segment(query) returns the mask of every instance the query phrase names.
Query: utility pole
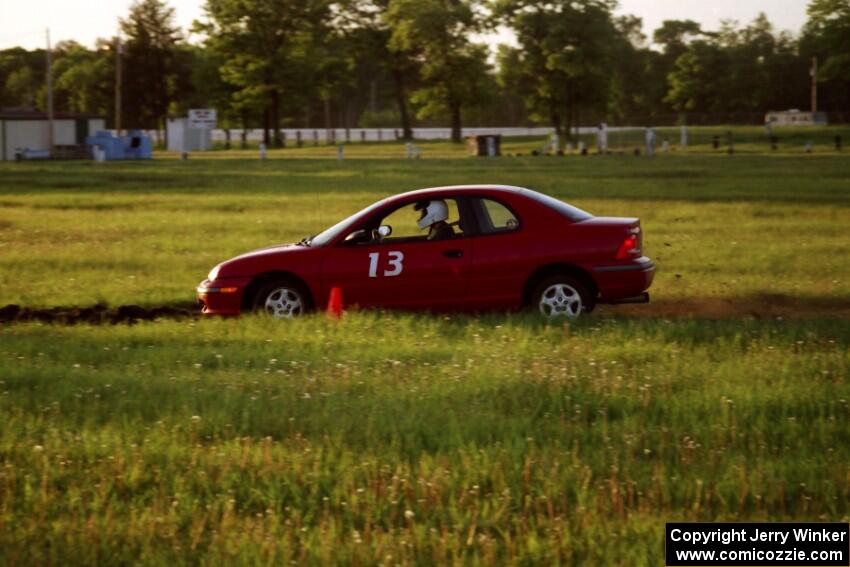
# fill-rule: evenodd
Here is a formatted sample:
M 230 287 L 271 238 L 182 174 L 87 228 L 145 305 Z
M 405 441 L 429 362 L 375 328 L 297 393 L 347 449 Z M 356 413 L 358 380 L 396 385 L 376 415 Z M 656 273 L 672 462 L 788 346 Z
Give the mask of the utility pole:
M 48 137 L 48 146 L 50 154 L 53 154 L 55 140 L 54 139 L 54 118 L 53 95 L 52 66 L 52 54 L 49 27 L 46 30 L 46 74 L 47 96 Z
M 811 75 L 811 109 L 812 113 L 817 112 L 817 58 L 815 55 L 812 59 L 812 65 L 810 73 Z
M 122 63 L 121 61 L 123 49 L 119 30 L 116 40 L 116 58 L 115 81 L 115 122 L 116 136 L 120 136 L 122 127 Z

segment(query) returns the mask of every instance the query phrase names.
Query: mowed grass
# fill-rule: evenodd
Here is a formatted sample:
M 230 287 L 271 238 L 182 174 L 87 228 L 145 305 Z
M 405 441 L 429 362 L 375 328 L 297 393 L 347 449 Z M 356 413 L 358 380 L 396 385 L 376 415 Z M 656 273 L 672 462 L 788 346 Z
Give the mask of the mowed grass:
M 554 194 L 599 215 L 641 216 L 648 252 L 660 265 L 650 305 L 603 308 L 577 323 L 546 325 L 531 313 L 440 316 L 348 312 L 340 322 L 317 315 L 284 324 L 251 316 L 232 320 L 160 321 L 124 326 L 11 324 L 0 327 L 0 564 L 552 564 L 661 565 L 664 521 L 850 521 L 850 292 L 846 254 L 850 246 L 850 160 L 841 156 L 674 155 L 605 157 L 390 160 L 213 159 L 143 163 L 0 164 L 0 305 L 162 304 L 191 300 L 194 286 L 216 262 L 243 251 L 312 234 L 381 197 L 421 186 L 462 183 L 510 183 Z
M 796 322 L 589 319 L 575 326 L 547 326 L 528 316 L 440 317 L 359 313 L 335 322 L 318 316 L 288 324 L 259 319 L 143 323 L 133 327 L 62 327 L 18 325 L 1 329 L 4 375 L 0 384 L 0 560 L 12 565 L 41 563 L 244 564 L 577 564 L 661 565 L 664 521 L 849 520 L 850 392 L 849 324 L 843 320 Z
M 660 303 L 696 298 L 799 305 L 802 310 L 847 309 L 850 301 L 850 265 L 841 251 L 850 247 L 850 160 L 839 156 L 666 156 L 651 159 L 617 156 L 420 160 L 267 160 L 214 159 L 141 163 L 0 164 L 0 303 L 41 306 L 138 303 L 148 305 L 192 301 L 195 285 L 219 262 L 240 253 L 271 244 L 294 241 L 317 232 L 382 197 L 425 186 L 466 183 L 501 183 L 525 186 L 557 196 L 599 215 L 639 216 L 643 222 L 646 252 L 658 262 L 659 270 L 653 292 Z

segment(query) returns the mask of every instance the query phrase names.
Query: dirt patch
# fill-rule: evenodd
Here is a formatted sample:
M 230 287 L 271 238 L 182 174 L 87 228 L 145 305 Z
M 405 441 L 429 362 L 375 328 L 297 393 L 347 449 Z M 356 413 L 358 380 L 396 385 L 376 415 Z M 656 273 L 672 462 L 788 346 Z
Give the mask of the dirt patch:
M 850 319 L 850 300 L 843 298 L 817 297 L 795 297 L 779 294 L 758 294 L 740 297 L 720 297 L 661 299 L 653 299 L 648 305 L 634 304 L 611 306 L 600 306 L 600 312 L 612 315 L 621 315 L 645 318 L 654 317 L 679 318 L 687 317 L 717 319 L 749 317 L 754 318 L 809 318 L 826 317 Z
M 643 318 L 693 318 L 716 319 L 751 318 L 785 318 L 792 319 L 824 317 L 850 319 L 850 299 L 823 297 L 795 297 L 779 294 L 758 294 L 739 297 L 723 297 L 654 299 L 648 304 L 600 305 L 596 312 L 601 315 Z M 31 321 L 59 324 L 133 324 L 139 321 L 151 321 L 159 319 L 196 319 L 202 317 L 200 307 L 193 303 L 176 303 L 159 306 L 122 305 L 113 307 L 103 304 L 84 307 L 31 308 L 10 304 L 0 308 L 0 324 Z
M 125 305 L 113 307 L 104 304 L 82 307 L 27 308 L 12 304 L 0 308 L 0 323 L 35 321 L 71 325 L 80 323 L 95 324 L 133 324 L 139 321 L 150 321 L 158 319 L 177 319 L 196 318 L 200 316 L 200 308 L 191 302 L 178 304 L 149 307 L 144 307 L 136 305 Z

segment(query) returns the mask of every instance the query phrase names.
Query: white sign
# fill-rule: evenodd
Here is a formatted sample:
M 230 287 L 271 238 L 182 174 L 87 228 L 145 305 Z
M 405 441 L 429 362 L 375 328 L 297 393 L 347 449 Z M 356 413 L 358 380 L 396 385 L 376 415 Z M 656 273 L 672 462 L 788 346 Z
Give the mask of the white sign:
M 190 109 L 189 112 L 188 117 L 190 128 L 199 129 L 215 129 L 217 124 L 217 113 L 215 109 Z

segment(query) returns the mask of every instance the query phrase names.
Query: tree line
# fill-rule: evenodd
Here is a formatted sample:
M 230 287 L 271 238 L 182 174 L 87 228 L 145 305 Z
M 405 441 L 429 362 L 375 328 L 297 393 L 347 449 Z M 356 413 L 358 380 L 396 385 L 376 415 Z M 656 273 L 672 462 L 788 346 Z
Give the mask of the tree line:
M 52 53 L 55 110 L 100 115 L 115 124 L 116 62 L 122 64 L 122 126 L 163 130 L 167 116 L 184 116 L 189 108 L 216 107 L 221 128 L 263 127 L 268 144 L 280 145 L 279 128 L 395 127 L 409 139 L 414 125 L 450 125 L 453 139 L 460 140 L 462 125 L 548 125 L 567 137 L 575 125 L 601 122 L 643 124 L 670 122 L 683 114 L 693 122 L 703 115 L 753 117 L 772 109 L 809 108 L 812 60 L 816 57 L 819 110 L 850 111 L 850 0 L 810 0 L 807 21 L 798 34 L 776 30 L 763 13 L 747 25 L 725 20 L 719 30 L 707 30 L 691 20 L 668 20 L 646 38 L 640 17 L 615 14 L 616 0 L 206 0 L 203 19 L 184 32 L 175 24 L 174 9 L 163 0 L 136 0 L 121 23 L 121 43 L 116 37 L 100 39 L 92 49 L 70 40 L 58 43 Z M 0 107 L 45 108 L 45 50 L 14 48 L 0 51 Z M 514 33 L 516 44 L 491 47 L 479 38 L 501 26 Z M 201 39 L 189 43 L 186 31 Z

